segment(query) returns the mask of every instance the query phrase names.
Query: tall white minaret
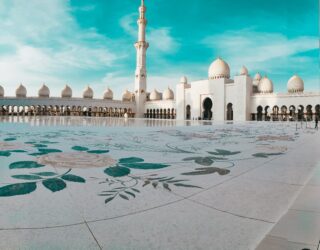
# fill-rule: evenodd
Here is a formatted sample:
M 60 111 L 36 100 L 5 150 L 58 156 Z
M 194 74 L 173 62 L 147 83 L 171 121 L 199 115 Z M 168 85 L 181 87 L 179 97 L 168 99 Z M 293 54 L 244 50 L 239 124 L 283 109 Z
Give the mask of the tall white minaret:
M 139 14 L 140 12 L 139 18 L 137 22 L 139 30 L 138 33 L 138 41 L 134 44 L 137 52 L 137 56 L 135 76 L 135 91 L 136 113 L 136 117 L 140 118 L 144 117 L 145 106 L 146 98 L 147 71 L 146 70 L 146 52 L 149 45 L 146 41 L 146 29 L 147 21 L 145 17 L 146 9 L 144 4 L 144 0 L 141 0 L 141 5 L 139 8 Z

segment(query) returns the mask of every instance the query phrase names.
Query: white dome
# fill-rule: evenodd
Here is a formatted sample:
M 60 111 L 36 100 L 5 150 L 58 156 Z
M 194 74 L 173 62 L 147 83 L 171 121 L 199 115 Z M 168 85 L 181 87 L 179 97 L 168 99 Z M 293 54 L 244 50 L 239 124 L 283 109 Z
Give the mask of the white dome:
M 62 89 L 61 96 L 63 98 L 71 98 L 72 96 L 72 90 L 67 84 L 63 90 Z
M 125 101 L 131 101 L 132 93 L 131 95 L 131 91 L 130 93 L 127 89 L 123 94 L 122 96 L 122 100 Z
M 248 69 L 244 66 L 242 66 L 239 72 L 240 75 L 244 75 L 248 76 L 249 74 Z
M 209 73 L 208 71 L 209 79 L 227 78 L 228 80 L 230 77 L 230 69 L 228 65 L 225 61 L 220 58 L 219 58 L 212 62 L 212 63 L 209 68 Z
M 113 98 L 113 93 L 111 89 L 109 88 L 107 88 L 104 93 L 103 98 L 104 99 L 112 100 Z
M 84 89 L 83 94 L 83 98 L 92 99 L 93 97 L 93 90 L 88 86 Z
M 150 96 L 150 100 L 152 101 L 159 100 L 161 99 L 161 94 L 155 89 L 151 92 Z
M 50 91 L 48 87 L 47 87 L 44 83 L 40 89 L 39 88 L 38 95 L 40 97 L 49 97 L 50 95 Z
M 16 90 L 16 97 L 26 97 L 27 93 L 27 91 L 25 87 L 21 84 L 20 84 L 18 88 Z
M 0 88 L 0 97 L 4 97 L 4 89 L 1 85 Z
M 263 93 L 272 93 L 273 91 L 273 84 L 271 80 L 265 76 L 266 77 L 263 77 L 260 81 L 258 85 L 258 92 Z
M 254 79 L 255 80 L 261 81 L 259 80 L 261 80 L 261 76 L 259 72 L 255 74 Z
M 289 93 L 302 92 L 304 91 L 304 83 L 303 81 L 299 76 L 295 75 L 293 76 L 289 79 L 289 80 L 287 84 L 287 88 Z
M 164 100 L 173 100 L 174 98 L 174 93 L 169 87 L 165 90 L 164 90 L 162 98 Z
M 180 78 L 180 83 L 185 84 L 189 83 L 188 82 L 188 80 L 186 76 L 184 76 Z
M 258 85 L 261 79 L 261 76 L 259 72 L 255 74 L 254 78 L 252 84 L 253 82 L 253 86 L 258 87 Z

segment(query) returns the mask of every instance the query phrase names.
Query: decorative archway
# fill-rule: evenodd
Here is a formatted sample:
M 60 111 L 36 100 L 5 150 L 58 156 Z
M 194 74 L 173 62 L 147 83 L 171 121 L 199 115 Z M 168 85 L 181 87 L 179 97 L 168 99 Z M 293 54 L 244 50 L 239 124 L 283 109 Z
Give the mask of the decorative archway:
M 204 111 L 203 112 L 203 120 L 211 120 L 212 118 L 212 109 L 211 111 L 213 104 L 213 103 L 211 99 L 207 97 L 203 102 L 203 107 Z
M 313 120 L 312 117 L 312 105 L 307 105 L 306 110 L 307 119 L 308 121 L 312 121 Z
M 190 120 L 191 118 L 191 107 L 192 106 L 188 105 L 186 107 L 186 120 Z
M 274 121 L 278 121 L 279 119 L 279 108 L 276 104 L 272 109 L 272 120 Z
M 262 112 L 263 110 L 262 106 L 258 106 L 257 109 L 257 121 L 262 121 L 262 116 L 263 116 Z
M 227 106 L 227 120 L 232 121 L 233 119 L 233 104 L 231 103 L 230 102 Z
M 298 108 L 298 121 L 300 121 L 304 120 L 304 107 L 301 105 L 299 105 Z

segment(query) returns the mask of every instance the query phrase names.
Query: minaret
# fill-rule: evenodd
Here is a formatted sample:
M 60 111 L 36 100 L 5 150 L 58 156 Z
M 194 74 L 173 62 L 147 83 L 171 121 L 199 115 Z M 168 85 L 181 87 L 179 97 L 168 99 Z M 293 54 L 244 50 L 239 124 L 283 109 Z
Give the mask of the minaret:
M 135 74 L 135 91 L 136 113 L 136 118 L 144 118 L 144 113 L 146 98 L 146 81 L 147 77 L 146 66 L 146 52 L 149 45 L 146 41 L 146 29 L 147 21 L 145 17 L 146 9 L 144 4 L 144 0 L 141 0 L 141 5 L 139 8 L 139 14 L 140 12 L 139 18 L 137 22 L 139 30 L 138 33 L 138 40 L 134 45 L 136 49 L 137 53 L 136 69 Z

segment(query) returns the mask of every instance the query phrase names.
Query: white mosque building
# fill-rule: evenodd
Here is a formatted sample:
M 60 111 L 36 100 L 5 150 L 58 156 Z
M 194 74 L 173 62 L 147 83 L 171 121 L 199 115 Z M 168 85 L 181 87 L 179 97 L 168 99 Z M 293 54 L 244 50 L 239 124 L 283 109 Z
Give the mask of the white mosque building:
M 84 89 L 82 98 L 73 97 L 71 88 L 67 85 L 61 92 L 61 97 L 51 97 L 49 88 L 45 84 L 39 89 L 37 97 L 29 97 L 25 86 L 20 84 L 16 90 L 16 97 L 6 97 L 4 89 L 0 85 L 0 116 L 34 116 L 38 115 L 69 116 L 129 117 L 159 119 L 170 119 L 187 120 L 194 119 L 222 121 L 228 120 L 241 121 L 256 120 L 260 121 L 279 120 L 283 121 L 312 120 L 316 117 L 320 117 L 320 92 L 304 92 L 304 81 L 297 75 L 292 76 L 287 83 L 288 93 L 274 93 L 273 82 L 266 76 L 262 77 L 258 72 L 252 79 L 246 67 L 242 67 L 237 75 L 231 80 L 229 66 L 223 59 L 218 58 L 210 65 L 206 79 L 192 82 L 188 82 L 187 76 L 182 77 L 176 87 L 175 93 L 169 87 L 161 93 L 155 89 L 151 92 L 147 92 L 147 78 L 146 55 L 149 44 L 146 40 L 146 8 L 143 0 L 139 9 L 138 30 L 138 40 L 135 44 L 137 55 L 137 62 L 135 76 L 134 92 L 124 91 L 121 100 L 114 100 L 112 90 L 107 88 L 101 99 L 94 98 L 94 90 L 88 86 Z

